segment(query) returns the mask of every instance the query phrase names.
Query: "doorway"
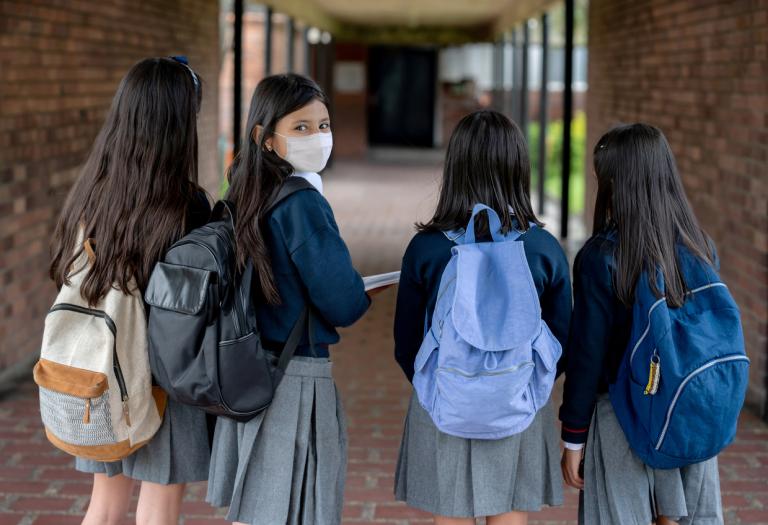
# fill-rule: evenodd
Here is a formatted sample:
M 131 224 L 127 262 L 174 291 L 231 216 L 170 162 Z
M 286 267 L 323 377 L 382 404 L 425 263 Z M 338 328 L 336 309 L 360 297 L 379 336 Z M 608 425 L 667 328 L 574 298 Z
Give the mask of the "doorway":
M 382 47 L 371 47 L 369 53 L 368 84 L 368 134 L 369 144 L 376 146 L 432 147 L 434 143 L 434 129 L 437 70 L 437 51 L 432 49 L 405 47 Z

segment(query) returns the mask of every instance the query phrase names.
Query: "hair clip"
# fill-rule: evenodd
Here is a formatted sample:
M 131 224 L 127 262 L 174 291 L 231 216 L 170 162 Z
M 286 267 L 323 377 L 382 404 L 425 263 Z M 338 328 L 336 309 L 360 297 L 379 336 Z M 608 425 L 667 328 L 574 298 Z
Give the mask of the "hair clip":
M 186 67 L 189 71 L 191 75 L 196 93 L 199 94 L 199 80 L 196 74 L 193 69 L 189 66 L 189 62 L 187 56 L 183 55 L 178 55 L 176 56 L 170 56 L 169 58 Z

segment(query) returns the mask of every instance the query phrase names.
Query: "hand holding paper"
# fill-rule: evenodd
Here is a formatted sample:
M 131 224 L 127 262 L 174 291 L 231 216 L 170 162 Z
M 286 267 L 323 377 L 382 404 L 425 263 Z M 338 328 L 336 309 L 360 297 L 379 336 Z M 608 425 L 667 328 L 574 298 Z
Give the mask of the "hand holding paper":
M 369 292 L 385 288 L 399 283 L 400 275 L 400 271 L 387 273 L 374 275 L 364 277 L 363 280 L 366 292 Z

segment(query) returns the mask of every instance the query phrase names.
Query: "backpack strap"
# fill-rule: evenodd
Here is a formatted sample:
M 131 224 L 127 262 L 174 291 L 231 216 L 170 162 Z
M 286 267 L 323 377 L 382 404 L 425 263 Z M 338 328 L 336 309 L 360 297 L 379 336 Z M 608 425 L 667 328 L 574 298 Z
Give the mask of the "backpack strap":
M 515 241 L 526 232 L 515 229 L 511 230 L 505 234 L 500 233 L 501 227 L 501 222 L 498 216 L 494 210 L 482 204 L 477 204 L 473 209 L 472 216 L 466 229 L 460 228 L 456 230 L 451 230 L 443 232 L 447 239 L 459 245 L 471 243 L 475 243 L 474 219 L 476 215 L 483 211 L 487 211 L 489 218 L 489 226 L 492 232 L 496 232 L 492 236 L 494 242 L 511 241 Z M 535 227 L 535 223 L 530 223 L 529 229 Z M 512 212 L 511 206 L 509 211 Z M 471 231 L 471 235 L 467 233 Z
M 94 239 L 92 238 L 86 238 L 83 242 L 83 248 L 87 256 L 89 262 L 92 266 L 95 262 L 96 256 L 94 248 L 93 249 Z
M 503 242 L 505 239 L 501 232 L 501 222 L 496 212 L 491 208 L 483 204 L 479 203 L 474 205 L 471 217 L 467 226 L 464 241 L 467 244 L 473 244 L 476 242 L 475 231 L 475 217 L 484 211 L 488 214 L 489 230 L 494 242 Z
M 534 222 L 529 224 L 529 229 L 525 231 L 514 229 L 511 230 L 505 234 L 505 239 L 509 241 L 517 241 L 521 236 L 537 226 Z
M 298 319 L 295 323 L 284 346 L 279 358 L 278 364 L 278 368 L 285 371 L 299 345 L 305 328 L 309 339 L 310 348 L 312 355 L 316 357 L 313 329 L 313 321 L 314 315 L 308 301 L 308 305 L 303 309 Z M 308 190 L 317 191 L 315 187 L 305 179 L 298 177 L 288 177 L 267 206 L 265 213 L 269 213 L 281 202 L 294 193 L 304 190 Z
M 307 328 L 309 332 L 310 344 L 314 355 L 314 346 L 311 322 L 311 315 L 309 311 L 309 307 L 305 307 L 293 327 L 278 360 L 277 367 L 284 372 L 295 353 L 298 347 L 302 337 L 304 329 Z
M 277 192 L 265 209 L 265 214 L 271 211 L 280 203 L 294 193 L 304 190 L 318 191 L 310 182 L 303 178 L 294 176 L 290 176 L 285 179 Z
M 272 211 L 278 204 L 294 193 L 304 190 L 312 190 L 317 191 L 313 185 L 304 179 L 299 177 L 288 177 L 282 184 L 277 192 L 266 206 L 265 213 Z M 236 219 L 236 210 L 234 202 L 226 199 L 222 199 L 216 203 L 211 213 L 211 221 L 220 220 L 226 217 L 229 218 L 231 226 L 234 230 Z
M 456 244 L 464 244 L 465 230 L 462 228 L 456 230 L 452 230 L 444 231 L 443 233 L 448 240 Z

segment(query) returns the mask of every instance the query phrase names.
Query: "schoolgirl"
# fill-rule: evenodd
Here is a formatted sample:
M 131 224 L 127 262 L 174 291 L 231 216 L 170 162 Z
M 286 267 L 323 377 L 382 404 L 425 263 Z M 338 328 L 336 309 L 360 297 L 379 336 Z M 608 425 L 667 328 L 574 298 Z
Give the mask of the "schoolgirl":
M 229 506 L 228 519 L 239 523 L 327 525 L 340 523 L 347 456 L 347 437 L 343 410 L 332 376 L 329 346 L 340 341 L 335 327 L 351 325 L 365 313 L 371 303 L 359 274 L 355 271 L 347 248 L 340 236 L 331 207 L 323 195 L 319 172 L 323 170 L 331 152 L 332 138 L 327 97 L 312 80 L 292 73 L 268 77 L 260 82 L 252 97 L 243 149 L 229 168 L 230 197 L 237 211 L 236 248 L 240 265 L 250 259 L 259 277 L 253 293 L 263 345 L 275 354 L 280 354 L 294 325 L 307 307 L 310 313 L 308 326 L 268 409 L 245 424 L 224 417 L 218 420 L 215 432 L 207 500 L 215 506 Z M 269 207 L 284 182 L 292 175 L 304 178 L 312 184 Z
M 613 383 L 630 338 L 635 287 L 643 270 L 658 267 L 663 274 L 667 301 L 673 307 L 682 305 L 687 291 L 686 278 L 680 270 L 680 249 L 688 252 L 707 265 L 718 266 L 714 248 L 699 225 L 688 202 L 667 140 L 659 129 L 644 123 L 615 127 L 599 140 L 594 150 L 594 169 L 597 177 L 598 189 L 592 236 L 578 254 L 574 266 L 574 308 L 567 352 L 567 364 L 563 403 L 560 412 L 565 449 L 562 460 L 562 471 L 567 484 L 584 490 L 580 508 L 580 523 L 591 525 L 638 525 L 679 523 L 708 525 L 723 524 L 717 462 L 716 458 L 679 469 L 653 469 L 645 465 L 629 446 L 607 394 L 609 384 Z M 583 457 L 583 474 L 578 467 Z
M 51 276 L 60 289 L 67 279 L 80 233 L 92 239 L 97 255 L 81 289 L 84 298 L 94 305 L 115 284 L 128 291 L 131 278 L 144 291 L 154 265 L 170 245 L 190 230 L 205 223 L 210 212 L 208 199 L 197 184 L 197 157 L 198 149 L 196 119 L 201 101 L 201 80 L 182 57 L 145 59 L 134 65 L 120 83 L 105 122 L 63 209 L 53 237 Z M 131 500 L 133 480 L 142 481 L 136 517 L 137 523 L 168 524 L 177 522 L 185 483 L 207 479 L 210 448 L 205 413 L 169 400 L 162 425 L 150 442 L 122 461 L 105 463 L 77 458 L 76 470 L 95 474 L 90 503 L 83 524 L 96 525 L 123 523 Z
M 503 233 L 520 230 L 526 259 L 541 308 L 541 316 L 560 343 L 566 340 L 571 310 L 571 292 L 568 262 L 559 242 L 544 229 L 533 213 L 529 197 L 530 169 L 524 136 L 515 124 L 499 112 L 484 110 L 469 114 L 459 122 L 449 142 L 437 210 L 429 222 L 420 224 L 404 255 L 394 325 L 395 357 L 410 382 L 414 376 L 414 360 L 425 336 L 425 328 L 430 329 L 442 275 L 456 245 L 449 232 L 466 228 L 474 205 L 482 203 L 492 208 L 501 220 Z M 469 439 L 440 432 L 414 393 L 409 405 L 396 473 L 395 492 L 397 499 L 433 514 L 437 524 L 472 524 L 477 518 L 486 516 L 488 525 L 527 523 L 527 512 L 538 511 L 544 505 L 562 504 L 562 482 L 557 467 L 558 447 L 554 411 L 549 402 L 540 409 L 530 425 L 523 432 L 499 439 Z M 478 233 L 484 232 L 486 239 L 491 234 L 487 220 Z

